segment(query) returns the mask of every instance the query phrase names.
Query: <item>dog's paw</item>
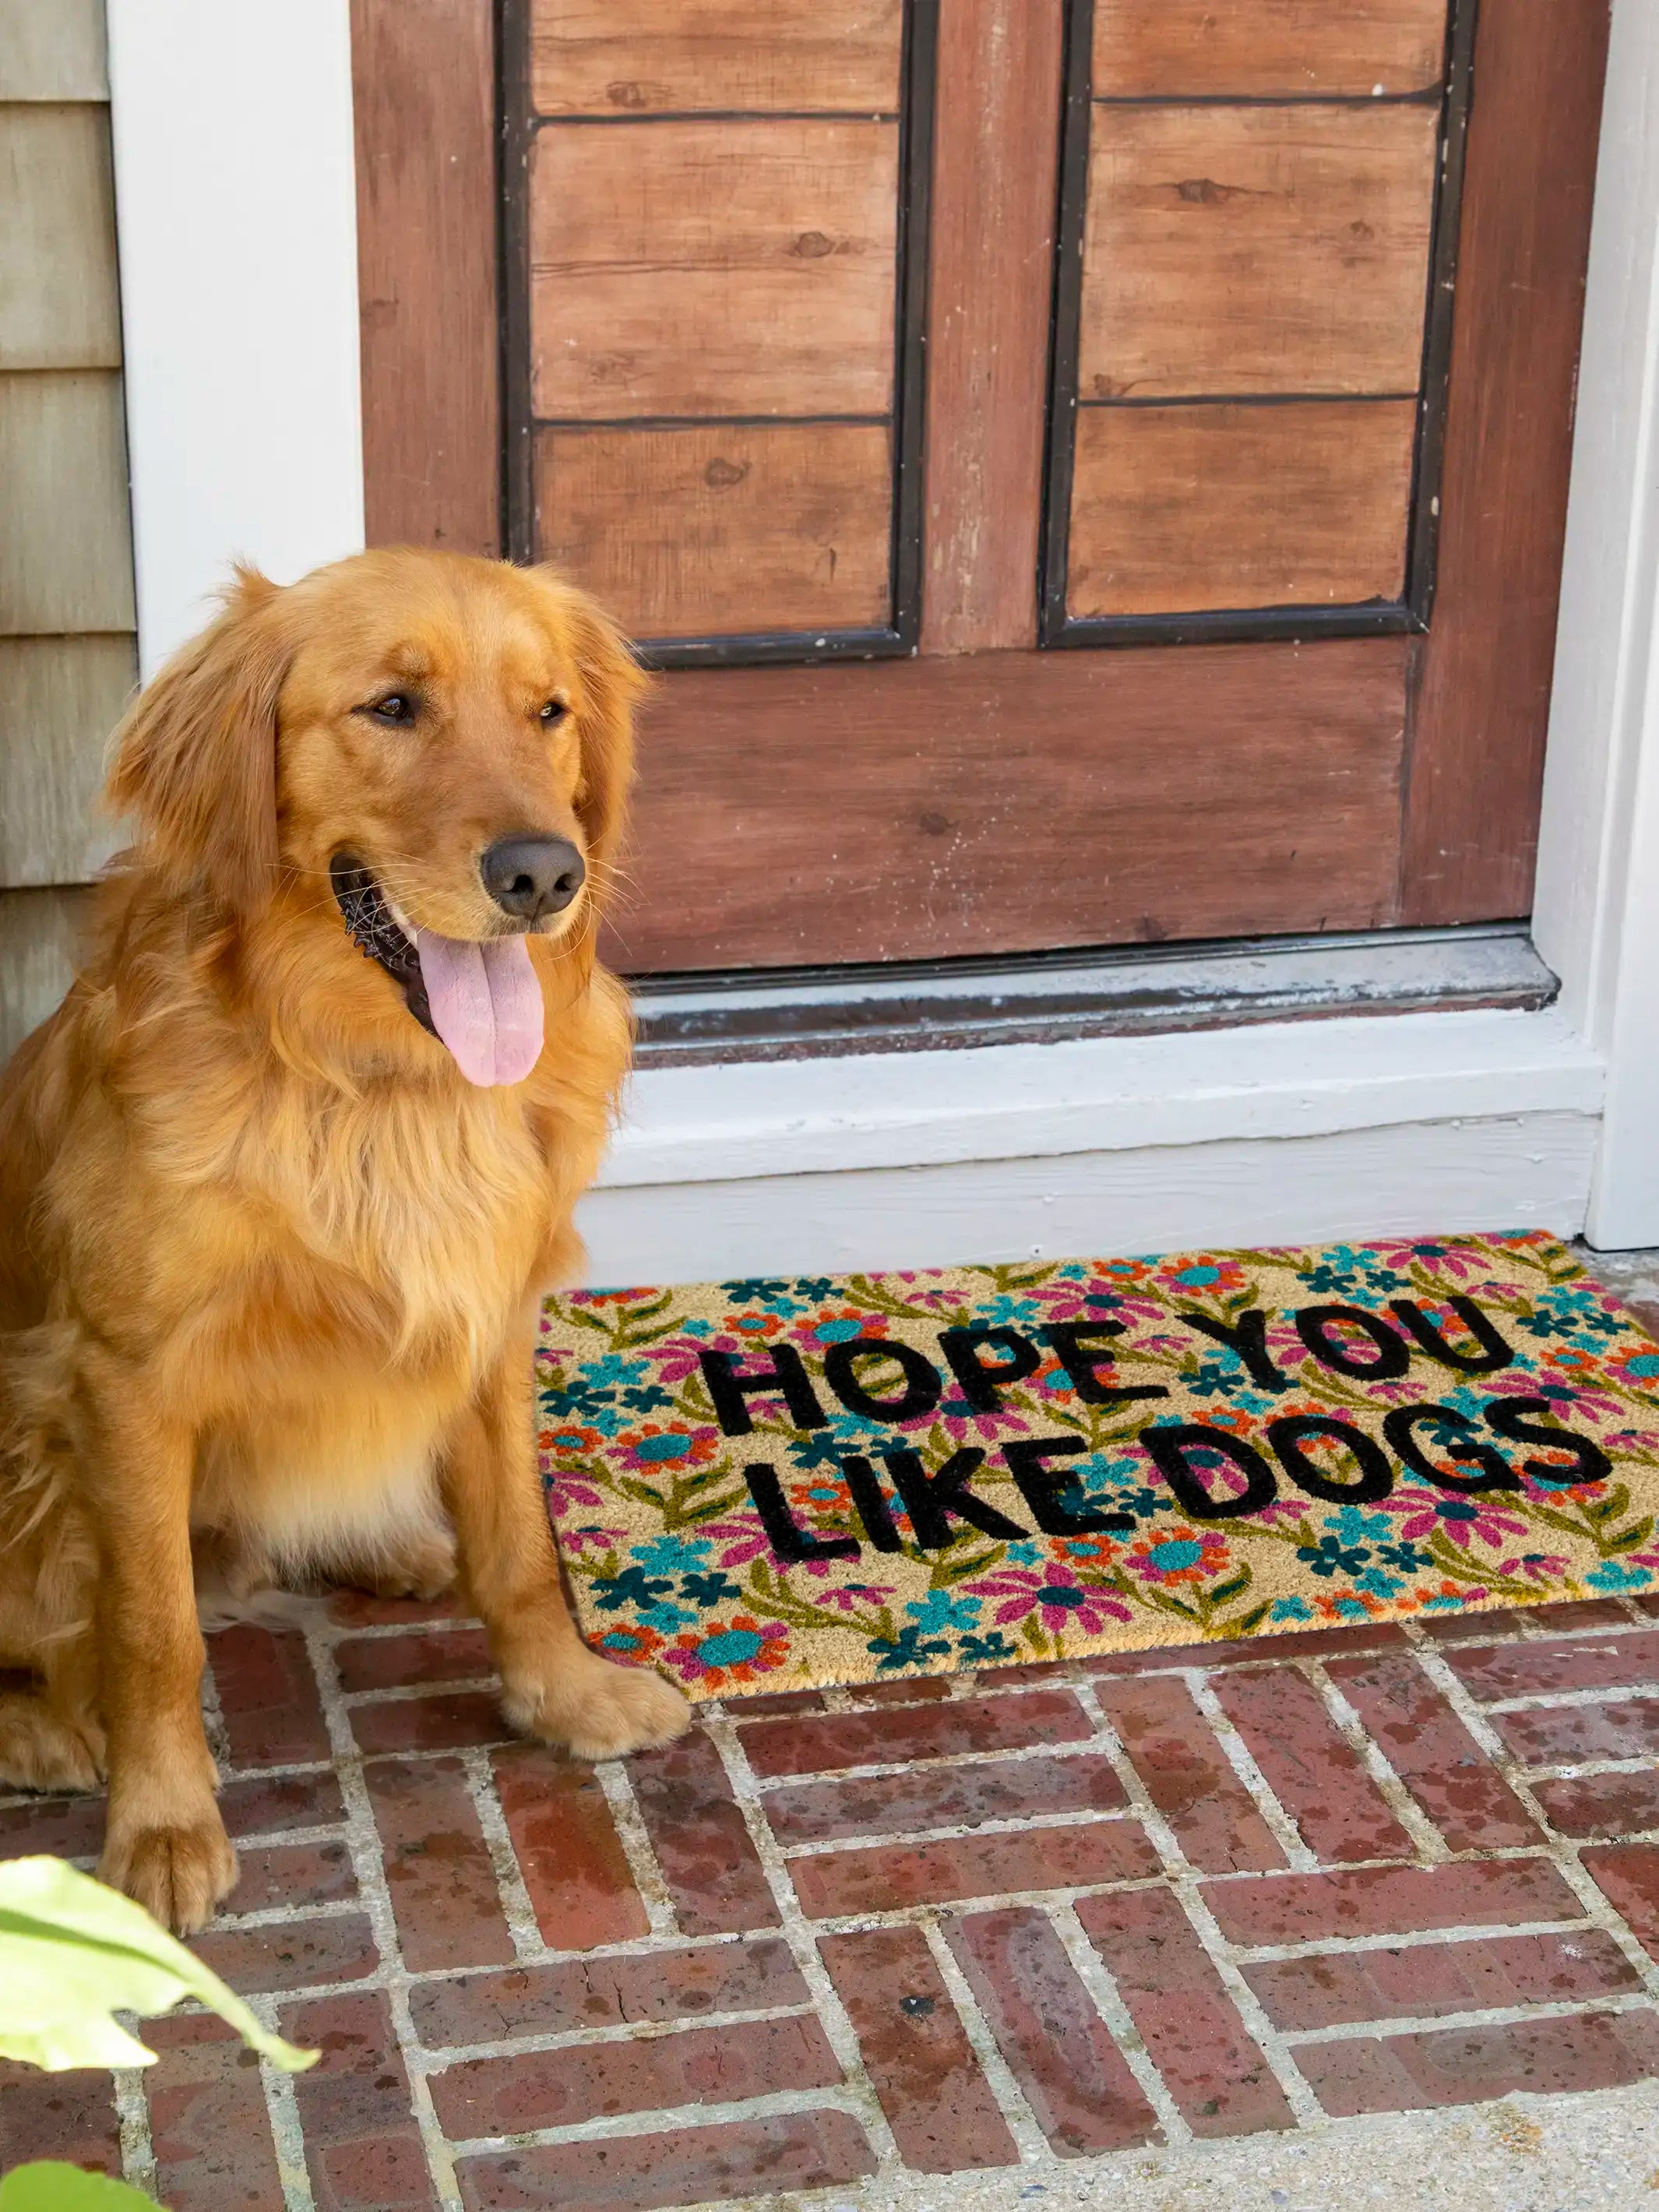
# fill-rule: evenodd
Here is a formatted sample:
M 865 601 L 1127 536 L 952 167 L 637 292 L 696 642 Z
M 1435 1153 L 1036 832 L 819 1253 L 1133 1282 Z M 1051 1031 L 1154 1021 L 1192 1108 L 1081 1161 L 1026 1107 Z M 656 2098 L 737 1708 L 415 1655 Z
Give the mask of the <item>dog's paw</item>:
M 0 1783 L 33 1790 L 89 1791 L 98 1789 L 104 1778 L 104 1743 L 101 1731 L 94 1723 L 80 1729 L 57 1717 L 40 1697 L 21 1695 L 0 1697 Z
M 564 1747 L 578 1759 L 605 1760 L 670 1741 L 684 1732 L 690 1721 L 690 1708 L 678 1690 L 651 1671 L 613 1664 L 580 1648 L 563 1659 L 547 1680 L 514 1676 L 504 1682 L 501 1706 L 513 1726 Z
M 237 1862 L 216 1808 L 207 1816 L 190 1824 L 146 1826 L 123 1832 L 111 1828 L 97 1871 L 100 1879 L 134 1899 L 176 1936 L 185 1936 L 201 1930 L 236 1883 Z

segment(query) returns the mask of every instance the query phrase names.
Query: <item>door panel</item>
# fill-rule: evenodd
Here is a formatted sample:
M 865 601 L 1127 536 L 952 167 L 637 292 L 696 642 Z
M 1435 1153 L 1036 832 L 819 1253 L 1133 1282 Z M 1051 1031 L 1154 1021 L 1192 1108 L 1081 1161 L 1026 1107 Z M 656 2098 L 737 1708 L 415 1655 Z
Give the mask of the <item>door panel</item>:
M 514 556 L 551 557 L 606 598 L 664 671 L 644 715 L 632 902 L 610 949 L 634 973 L 998 954 L 1146 940 L 1518 917 L 1529 901 L 1608 0 L 355 0 L 369 514 L 375 535 L 462 544 L 482 513 L 477 320 L 499 261 L 477 210 L 499 206 L 501 543 Z M 477 127 L 486 59 L 501 92 L 499 158 Z
M 859 962 L 1379 925 L 1394 918 L 1408 641 L 1382 639 L 1102 653 L 999 653 L 895 663 L 674 673 L 649 713 L 651 764 L 640 788 L 631 890 L 610 933 L 609 956 L 629 972 L 798 963 L 802 913 L 813 915 L 817 960 Z

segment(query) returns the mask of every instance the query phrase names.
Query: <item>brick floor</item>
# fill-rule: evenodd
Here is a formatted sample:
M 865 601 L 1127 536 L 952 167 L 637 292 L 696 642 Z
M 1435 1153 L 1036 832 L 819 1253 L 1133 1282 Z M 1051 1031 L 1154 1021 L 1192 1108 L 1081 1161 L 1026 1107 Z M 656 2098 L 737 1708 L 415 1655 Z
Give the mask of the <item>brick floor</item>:
M 617 2212 L 932 2176 L 1114 2158 L 1147 2145 L 1313 2130 L 1347 2118 L 1659 2077 L 1659 1640 L 1653 1606 L 1619 1601 L 1016 1669 L 958 1680 L 769 1696 L 709 1709 L 686 1741 L 626 1765 L 591 1771 L 506 1737 L 481 1680 L 482 1647 L 453 1610 L 339 1597 L 292 1630 L 241 1626 L 210 1639 L 211 1716 L 242 1881 L 199 1950 L 287 2033 L 322 2047 L 322 2064 L 293 2081 L 267 2075 L 210 2020 L 184 2012 L 155 2027 L 160 2063 L 145 2076 L 3 2075 L 0 2160 L 54 2153 L 134 2178 L 181 2211 L 397 2212 L 548 2206 Z M 0 1853 L 96 1851 L 96 1804 L 15 1796 L 0 1803 Z

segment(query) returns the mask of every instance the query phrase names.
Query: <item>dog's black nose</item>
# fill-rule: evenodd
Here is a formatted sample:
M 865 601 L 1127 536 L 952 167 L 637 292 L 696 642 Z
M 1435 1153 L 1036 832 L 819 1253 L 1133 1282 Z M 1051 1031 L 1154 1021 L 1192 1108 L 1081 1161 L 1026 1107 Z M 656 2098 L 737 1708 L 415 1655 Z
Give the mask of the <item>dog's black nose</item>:
M 511 916 L 530 922 L 564 908 L 574 898 L 585 878 L 585 863 L 574 845 L 565 839 L 526 836 L 501 840 L 484 850 L 479 866 L 485 886 L 498 906 Z

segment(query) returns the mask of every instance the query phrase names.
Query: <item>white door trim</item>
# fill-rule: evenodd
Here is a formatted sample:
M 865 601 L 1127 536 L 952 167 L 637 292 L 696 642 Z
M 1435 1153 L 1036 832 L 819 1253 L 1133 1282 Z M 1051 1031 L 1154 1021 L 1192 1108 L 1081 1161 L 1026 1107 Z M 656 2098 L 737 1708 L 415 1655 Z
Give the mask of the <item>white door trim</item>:
M 1564 981 L 1560 1006 L 1542 1013 L 1334 1018 L 1188 1035 L 642 1073 L 601 1187 L 585 1208 L 598 1278 L 848 1264 L 863 1252 L 961 1258 L 1064 1241 L 1138 1245 L 1301 1236 L 1542 1221 L 1613 1245 L 1659 1241 L 1659 1166 L 1644 1135 L 1659 1126 L 1659 677 L 1650 663 L 1659 574 L 1659 11 L 1651 0 L 1616 0 L 1534 926 L 1540 951 Z M 240 552 L 284 579 L 363 542 L 348 0 L 108 0 L 142 658 L 147 672 L 198 622 L 203 598 Z

